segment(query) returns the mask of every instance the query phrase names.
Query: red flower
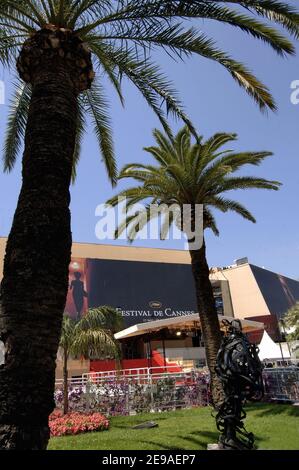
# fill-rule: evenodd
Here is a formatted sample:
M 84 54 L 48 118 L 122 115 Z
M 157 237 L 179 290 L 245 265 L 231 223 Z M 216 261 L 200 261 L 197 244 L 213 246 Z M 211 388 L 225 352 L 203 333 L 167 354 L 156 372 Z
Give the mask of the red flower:
M 108 419 L 99 413 L 86 414 L 77 412 L 72 412 L 65 415 L 64 416 L 60 410 L 56 410 L 49 416 L 49 425 L 52 437 L 57 436 L 70 435 L 93 431 L 98 431 L 107 430 L 109 427 L 109 423 Z

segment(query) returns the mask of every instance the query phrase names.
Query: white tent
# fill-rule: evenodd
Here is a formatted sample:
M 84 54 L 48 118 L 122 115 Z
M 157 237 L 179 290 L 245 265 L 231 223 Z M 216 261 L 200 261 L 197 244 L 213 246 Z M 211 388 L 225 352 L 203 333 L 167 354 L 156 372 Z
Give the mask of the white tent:
M 277 344 L 273 341 L 265 329 L 260 345 L 259 343 L 259 356 L 260 360 L 270 359 L 282 359 L 282 353 L 279 344 Z M 290 358 L 290 354 L 283 351 L 283 358 L 286 359 Z

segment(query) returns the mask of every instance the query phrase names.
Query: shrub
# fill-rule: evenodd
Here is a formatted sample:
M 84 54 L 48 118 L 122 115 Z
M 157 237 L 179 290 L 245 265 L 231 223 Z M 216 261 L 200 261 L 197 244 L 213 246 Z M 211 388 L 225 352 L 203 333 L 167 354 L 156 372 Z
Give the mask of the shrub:
M 64 416 L 60 410 L 56 410 L 49 416 L 49 424 L 51 435 L 51 437 L 58 436 L 71 435 L 94 431 L 101 431 L 108 430 L 109 426 L 109 422 L 108 419 L 99 413 L 92 413 L 88 414 L 76 412 L 72 412 L 65 415 Z

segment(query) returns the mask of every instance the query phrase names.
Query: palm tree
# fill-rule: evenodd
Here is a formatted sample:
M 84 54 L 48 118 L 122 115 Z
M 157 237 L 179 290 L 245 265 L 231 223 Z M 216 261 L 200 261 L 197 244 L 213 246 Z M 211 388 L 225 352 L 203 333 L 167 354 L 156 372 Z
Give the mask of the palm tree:
M 293 307 L 289 309 L 284 318 L 282 321 L 283 327 L 287 329 L 287 340 L 293 342 L 298 342 L 299 340 L 299 302 L 297 302 Z M 299 343 L 295 344 L 295 350 L 299 350 Z
M 63 318 L 61 336 L 59 345 L 61 349 L 63 360 L 63 378 L 64 400 L 64 414 L 68 413 L 69 406 L 68 395 L 68 360 L 70 356 L 82 356 L 86 358 L 95 357 L 99 358 L 108 356 L 120 357 L 120 351 L 113 334 L 123 328 L 123 319 L 119 313 L 111 307 L 105 306 L 99 308 L 89 309 L 84 317 L 78 322 L 73 319 L 66 313 Z
M 11 67 L 17 59 L 17 71 L 22 84 L 17 86 L 10 114 L 5 145 L 4 164 L 6 170 L 11 170 L 25 139 L 22 171 L 23 183 L 7 244 L 1 293 L 0 339 L 5 343 L 5 363 L 0 371 L 0 448 L 45 449 L 49 438 L 48 417 L 54 406 L 53 396 L 55 372 L 55 363 L 68 284 L 68 267 L 71 255 L 70 202 L 69 186 L 80 155 L 80 145 L 86 124 L 86 112 L 90 113 L 110 180 L 115 183 L 116 170 L 107 101 L 101 76 L 106 76 L 123 102 L 122 77 L 133 83 L 159 118 L 166 130 L 170 132 L 166 117 L 167 112 L 181 118 L 194 131 L 171 84 L 150 57 L 151 48 L 161 48 L 175 57 L 183 58 L 192 54 L 213 60 L 224 66 L 232 76 L 263 109 L 275 109 L 275 104 L 267 88 L 244 66 L 216 47 L 212 40 L 186 23 L 186 19 L 211 19 L 231 25 L 268 44 L 280 55 L 294 54 L 293 44 L 281 31 L 281 27 L 297 39 L 299 34 L 299 14 L 287 2 L 250 0 L 234 2 L 243 12 L 228 5 L 227 1 L 149 0 L 0 0 L 0 62 Z
M 250 152 L 234 153 L 230 151 L 221 151 L 221 147 L 227 143 L 236 140 L 236 134 L 217 133 L 204 142 L 202 136 L 192 145 L 190 130 L 184 126 L 173 140 L 156 129 L 153 134 L 158 145 L 144 148 L 155 160 L 156 164 L 128 164 L 120 172 L 119 179 L 132 179 L 140 184 L 124 190 L 106 202 L 114 207 L 125 197 L 127 215 L 116 231 L 117 237 L 126 229 L 129 240 L 133 240 L 149 221 L 162 216 L 166 216 L 161 229 L 161 238 L 166 238 L 171 223 L 175 222 L 188 239 L 199 314 L 206 353 L 207 363 L 210 371 L 213 400 L 214 405 L 218 406 L 222 399 L 222 387 L 215 373 L 215 363 L 221 340 L 221 333 L 211 283 L 209 277 L 209 267 L 207 262 L 204 235 L 202 234 L 202 244 L 194 241 L 194 230 L 201 230 L 200 226 L 196 225 L 197 209 L 202 208 L 203 231 L 210 228 L 215 235 L 219 235 L 213 208 L 224 212 L 233 211 L 250 221 L 255 222 L 253 215 L 242 205 L 226 196 L 227 192 L 239 189 L 265 189 L 276 190 L 280 187 L 278 182 L 255 177 L 234 176 L 234 173 L 246 165 L 259 165 L 266 157 L 270 156 L 271 152 Z M 146 201 L 144 211 L 134 213 L 134 204 Z

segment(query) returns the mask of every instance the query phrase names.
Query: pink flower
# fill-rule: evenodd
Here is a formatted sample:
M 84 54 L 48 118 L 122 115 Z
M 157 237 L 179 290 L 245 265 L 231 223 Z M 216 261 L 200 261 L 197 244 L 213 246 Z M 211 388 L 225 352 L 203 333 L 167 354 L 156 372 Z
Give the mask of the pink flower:
M 109 423 L 108 419 L 99 413 L 87 414 L 76 412 L 71 412 L 64 416 L 60 410 L 56 410 L 49 416 L 49 425 L 51 433 L 51 436 L 59 436 L 77 434 L 85 432 L 107 430 L 109 427 Z

